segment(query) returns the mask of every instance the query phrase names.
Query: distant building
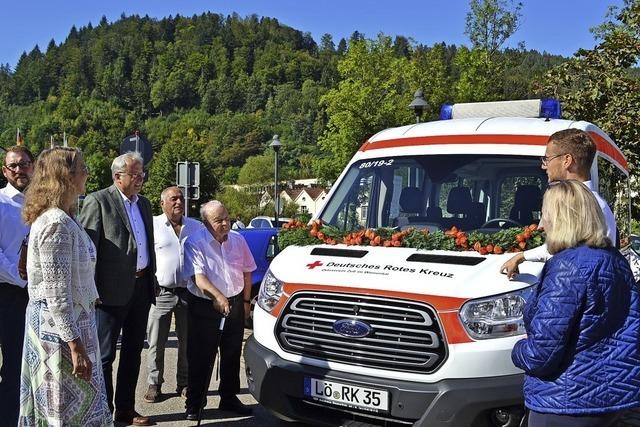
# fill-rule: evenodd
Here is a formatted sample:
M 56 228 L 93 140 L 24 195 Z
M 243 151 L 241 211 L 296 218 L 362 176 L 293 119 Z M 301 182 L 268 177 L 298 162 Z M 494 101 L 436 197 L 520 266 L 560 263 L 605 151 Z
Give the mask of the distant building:
M 295 203 L 298 207 L 298 213 L 306 213 L 314 216 L 324 204 L 329 188 L 324 187 L 319 185 L 319 180 L 314 178 L 309 179 L 292 180 L 283 185 L 284 188 L 280 191 L 280 206 L 284 206 L 285 203 Z M 273 186 L 265 186 L 260 188 L 261 195 L 259 205 L 263 207 L 270 203 L 273 203 Z M 244 185 L 227 185 L 239 191 L 249 187 Z
M 300 187 L 302 188 L 286 189 L 279 194 L 282 201 L 292 202 L 298 205 L 300 213 L 307 213 L 313 216 L 318 212 L 323 205 L 329 190 L 322 187 Z

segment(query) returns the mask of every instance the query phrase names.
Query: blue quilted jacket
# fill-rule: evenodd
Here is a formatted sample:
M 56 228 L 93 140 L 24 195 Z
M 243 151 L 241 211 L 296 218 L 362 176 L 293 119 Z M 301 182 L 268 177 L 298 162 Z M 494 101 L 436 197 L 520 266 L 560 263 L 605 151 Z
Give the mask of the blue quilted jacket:
M 598 249 L 583 246 L 562 251 L 546 262 L 540 283 L 525 307 L 524 315 L 527 337 L 517 342 L 512 351 L 513 364 L 525 371 L 524 393 L 526 406 L 537 412 L 559 414 L 600 414 L 640 406 L 640 296 L 626 259 L 616 249 Z

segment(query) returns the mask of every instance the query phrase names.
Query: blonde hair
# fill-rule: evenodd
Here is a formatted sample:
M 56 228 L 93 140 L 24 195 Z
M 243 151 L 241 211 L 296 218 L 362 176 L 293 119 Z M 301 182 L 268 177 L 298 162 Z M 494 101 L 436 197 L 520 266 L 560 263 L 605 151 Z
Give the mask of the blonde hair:
M 33 177 L 25 193 L 25 201 L 22 211 L 22 216 L 25 223 L 30 225 L 45 211 L 50 208 L 59 208 L 66 211 L 71 215 L 75 214 L 76 206 L 73 200 L 78 195 L 74 190 L 73 178 L 78 162 L 82 160 L 82 154 L 79 149 L 67 147 L 55 147 L 43 151 L 39 156 L 35 168 Z
M 542 213 L 546 234 L 546 241 L 548 252 L 553 255 L 565 249 L 584 245 L 600 248 L 611 246 L 611 242 L 607 237 L 607 231 L 605 219 L 596 199 L 590 190 L 582 183 L 576 180 L 555 181 L 546 192 L 543 199 Z

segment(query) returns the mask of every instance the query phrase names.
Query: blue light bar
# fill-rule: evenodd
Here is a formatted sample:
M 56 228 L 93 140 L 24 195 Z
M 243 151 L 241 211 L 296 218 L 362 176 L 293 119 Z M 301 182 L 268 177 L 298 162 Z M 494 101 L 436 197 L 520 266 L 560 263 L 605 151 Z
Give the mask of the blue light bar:
M 561 117 L 561 108 L 560 101 L 556 99 L 550 98 L 545 98 L 541 100 L 540 116 L 545 118 L 560 119 Z
M 440 117 L 439 115 L 440 120 L 449 120 L 453 118 L 453 104 L 442 104 L 440 112 Z

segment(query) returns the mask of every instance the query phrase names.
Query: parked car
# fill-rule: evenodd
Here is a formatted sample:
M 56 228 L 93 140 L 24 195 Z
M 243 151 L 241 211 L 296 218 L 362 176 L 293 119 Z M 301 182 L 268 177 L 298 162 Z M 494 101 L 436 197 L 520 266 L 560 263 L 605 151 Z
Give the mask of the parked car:
M 277 234 L 278 230 L 275 228 L 241 228 L 234 231 L 239 232 L 245 239 L 254 258 L 257 268 L 252 273 L 252 288 L 251 301 L 252 311 L 255 304 L 256 298 L 263 278 L 277 252 Z M 251 326 L 251 322 L 248 322 L 247 327 Z
M 247 227 L 248 228 L 276 228 L 275 221 L 274 217 L 263 216 L 259 216 L 252 219 Z M 278 218 L 278 223 L 277 228 L 281 228 L 284 224 L 290 221 L 290 218 Z

